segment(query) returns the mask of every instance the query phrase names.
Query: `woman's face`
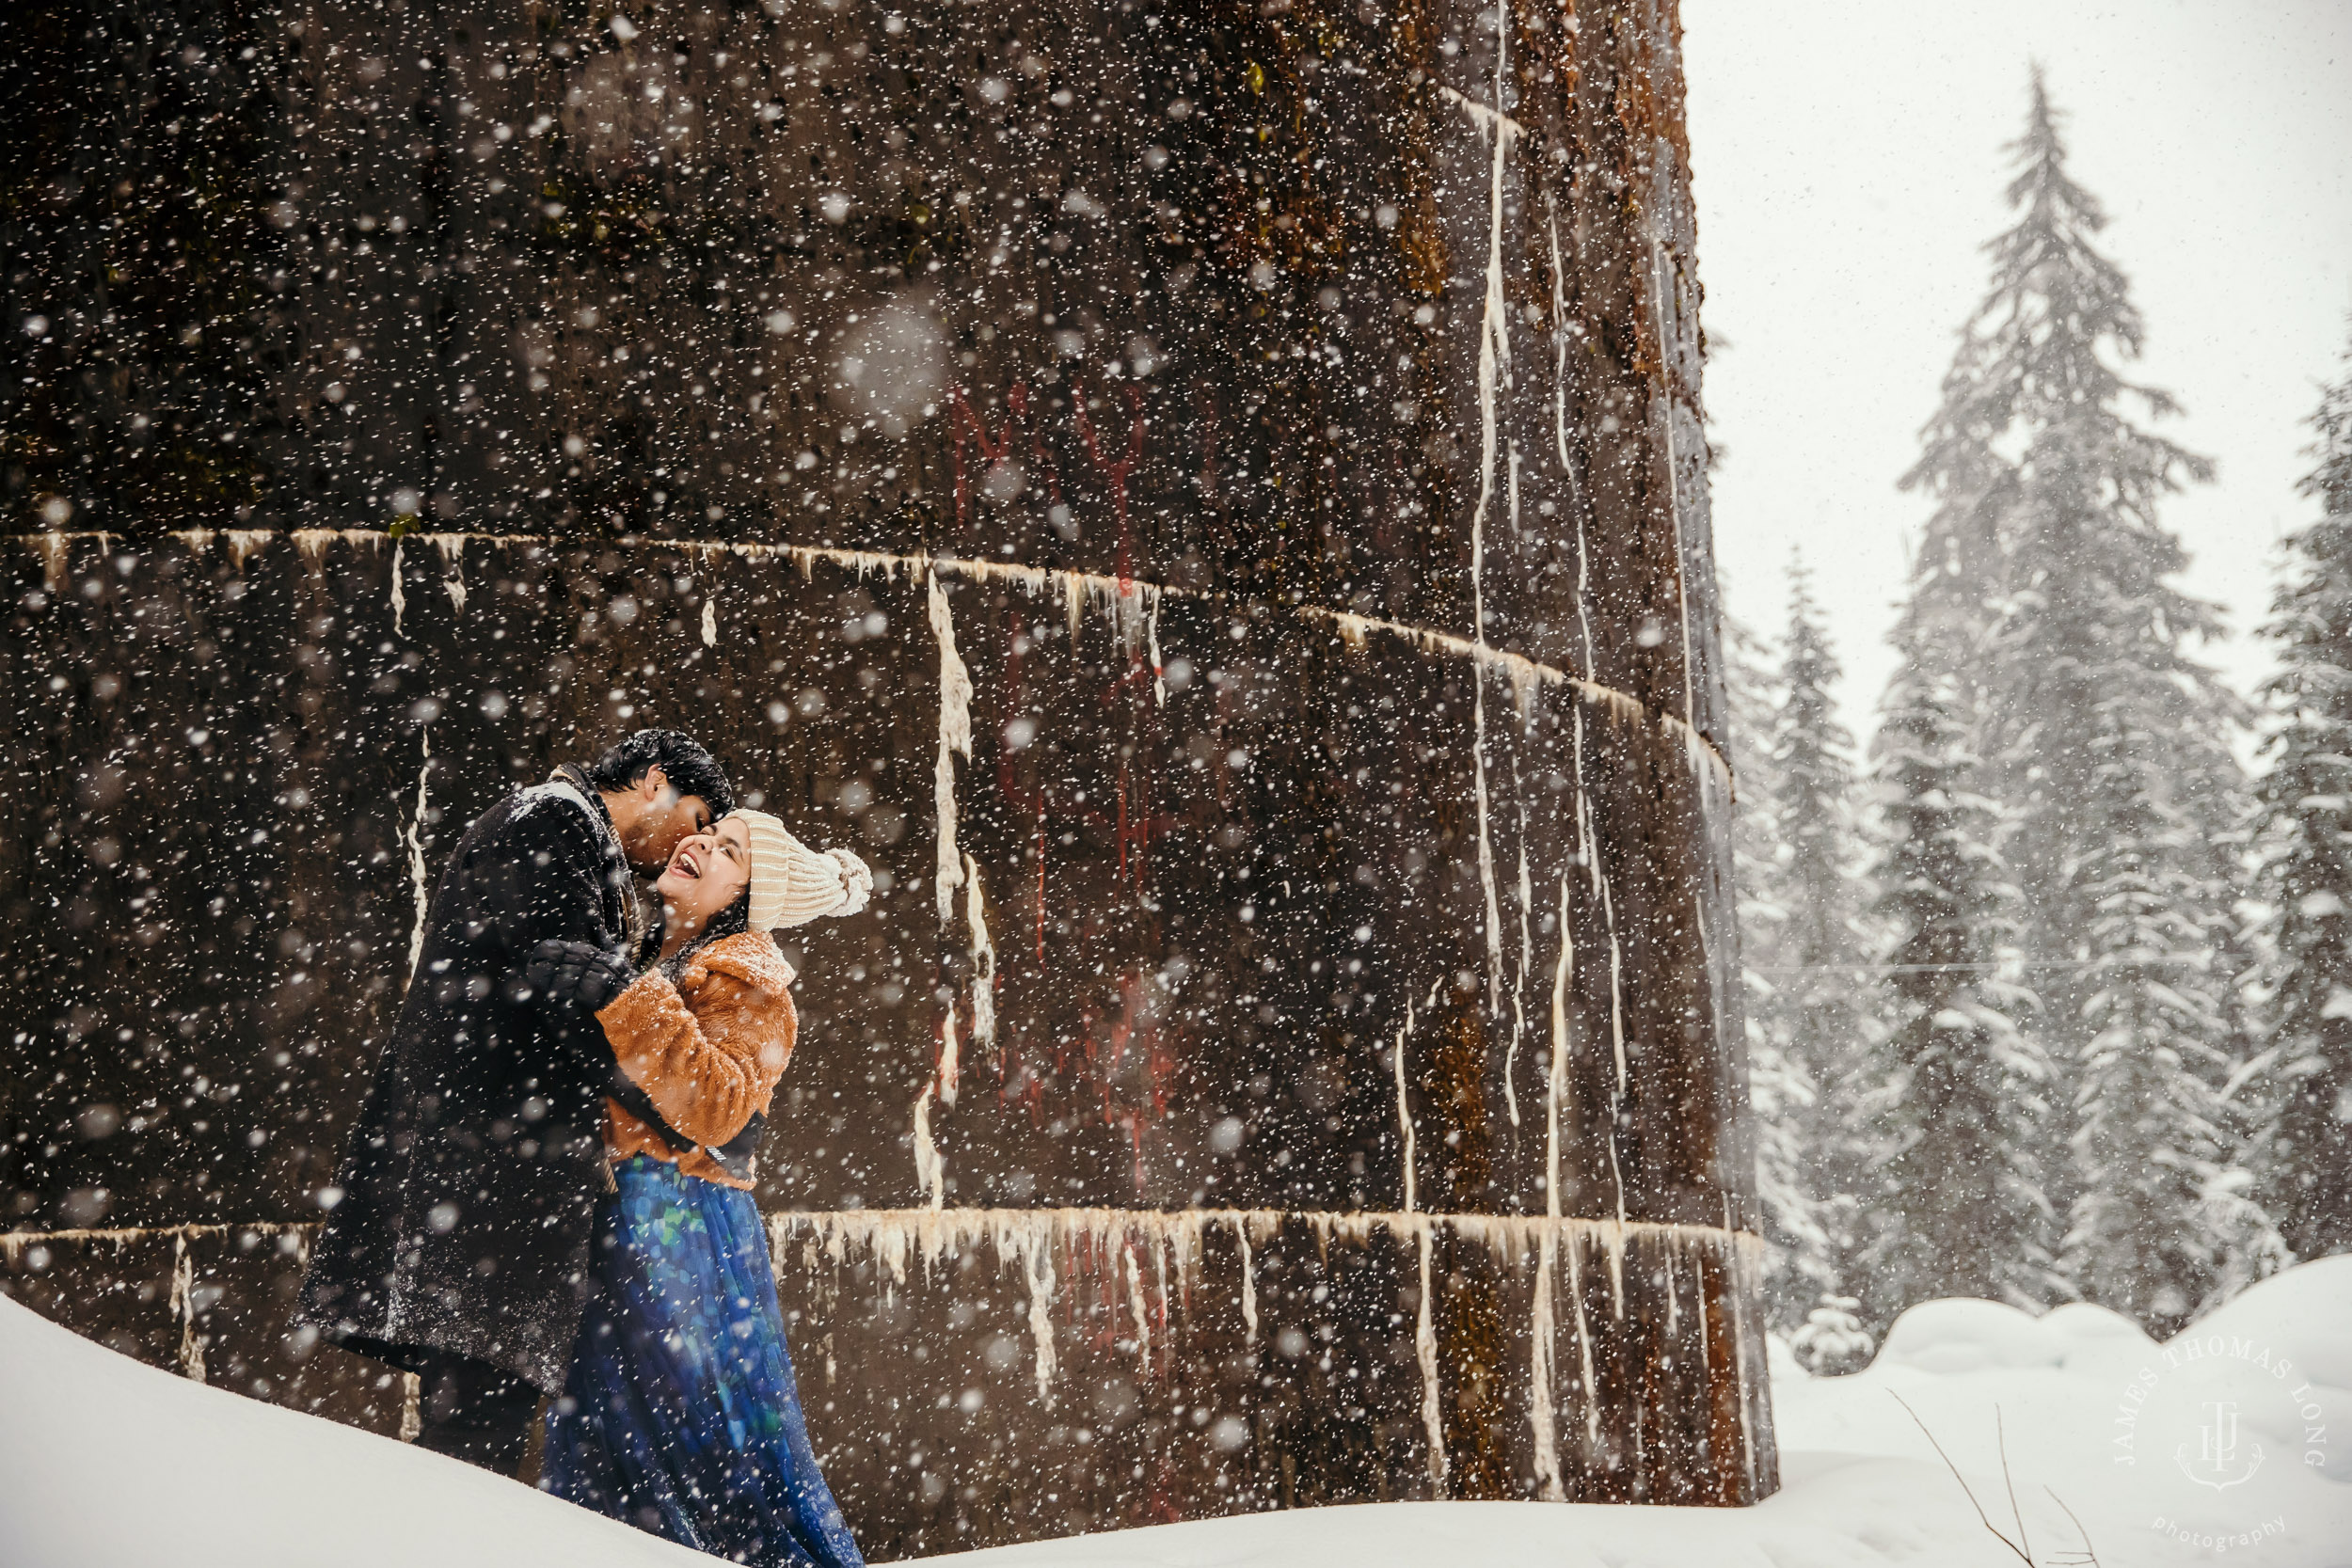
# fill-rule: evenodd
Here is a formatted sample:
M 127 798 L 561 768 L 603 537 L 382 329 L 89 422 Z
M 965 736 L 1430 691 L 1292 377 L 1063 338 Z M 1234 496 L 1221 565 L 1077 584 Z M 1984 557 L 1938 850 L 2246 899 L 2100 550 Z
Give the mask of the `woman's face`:
M 655 885 L 663 902 L 666 929 L 674 934 L 697 932 L 739 896 L 748 883 L 751 869 L 748 837 L 743 821 L 731 817 L 720 821 L 710 832 L 691 834 L 679 843 Z

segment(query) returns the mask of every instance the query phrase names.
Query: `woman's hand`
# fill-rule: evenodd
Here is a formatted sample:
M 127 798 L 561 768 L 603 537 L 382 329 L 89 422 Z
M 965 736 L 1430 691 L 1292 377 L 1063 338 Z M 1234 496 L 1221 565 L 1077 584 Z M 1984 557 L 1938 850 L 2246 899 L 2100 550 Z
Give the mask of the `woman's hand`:
M 631 968 L 617 956 L 584 942 L 550 938 L 538 942 L 529 954 L 523 969 L 524 978 L 533 991 L 553 1004 L 576 1004 L 591 1014 L 602 1011 L 636 978 Z

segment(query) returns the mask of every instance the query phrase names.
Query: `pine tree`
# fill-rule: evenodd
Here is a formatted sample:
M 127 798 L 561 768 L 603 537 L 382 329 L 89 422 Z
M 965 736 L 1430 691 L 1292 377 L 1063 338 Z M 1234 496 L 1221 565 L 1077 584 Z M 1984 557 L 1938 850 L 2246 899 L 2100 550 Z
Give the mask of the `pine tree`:
M 2005 195 L 2019 219 L 1986 246 L 1993 261 L 1993 286 L 1964 327 L 1918 463 L 1902 478 L 1903 488 L 1926 488 L 1937 500 L 1916 563 L 1909 619 L 1924 657 L 1947 663 L 1974 702 L 1982 643 L 2014 589 L 2032 585 L 2017 557 L 2038 531 L 2050 485 L 2105 480 L 2115 487 L 2106 510 L 2164 544 L 2178 568 L 2178 547 L 2154 523 L 2154 503 L 2187 480 L 2210 479 L 2210 463 L 2129 423 L 2122 407 L 2129 400 L 2153 418 L 2178 413 L 2170 393 L 2124 381 L 2106 358 L 2137 356 L 2145 330 L 2121 271 L 2090 243 L 2107 221 L 2095 198 L 2068 176 L 2057 119 L 2038 66 L 2032 75 L 2027 132 L 2010 148 L 2019 169 Z M 2211 629 L 2211 609 L 2174 594 L 2183 633 Z
M 1992 1297 L 2029 1307 L 2058 1293 L 2052 1266 L 2056 1222 L 2042 1147 L 2053 1071 L 2030 1025 L 2033 996 L 2013 978 L 2022 900 L 2001 860 L 2002 810 L 1976 790 L 1957 679 L 1924 670 L 1912 626 L 1896 639 L 1903 657 L 1874 746 L 1881 794 L 1871 922 L 1887 933 L 1885 1038 L 1875 1049 L 1866 1109 L 1880 1152 L 1866 1201 L 1866 1272 L 1885 1318 L 1916 1302 L 1943 1296 Z
M 2090 959 L 2083 983 L 2086 1032 L 2074 1081 L 2077 1122 L 2069 1146 L 2078 1184 L 2060 1259 L 2069 1280 L 2082 1295 L 2169 1331 L 2245 1283 L 2249 1259 L 2265 1251 L 2266 1224 L 2246 1196 L 2247 1174 L 2235 1164 L 2231 1112 L 2221 1089 L 2235 1069 L 2225 978 L 2213 973 L 2217 899 L 2199 870 L 2198 816 L 2171 798 L 2169 776 L 2142 760 L 2161 746 L 2142 726 L 2153 705 L 2135 704 L 2127 693 L 2099 705 L 2092 787 L 2101 790 L 2101 842 L 2085 853 L 2071 882 L 2094 911 L 2085 934 Z
M 1855 832 L 1857 781 L 1851 736 L 1837 720 L 1833 690 L 1840 673 L 1806 570 L 1799 562 L 1791 565 L 1789 624 L 1783 644 L 1768 756 L 1772 787 L 1771 854 L 1759 857 L 1757 884 L 1772 913 L 1769 958 L 1756 972 L 1770 990 L 1757 1008 L 1763 1051 L 1804 1098 L 1781 1113 L 1799 1144 L 1794 1187 L 1804 1196 L 1804 1245 L 1778 1306 L 1785 1320 L 1799 1317 L 1826 1290 L 1851 1283 L 1856 1243 L 1856 1185 L 1866 1161 L 1853 1090 L 1865 1043 L 1866 953 L 1855 927 L 1863 856 Z
M 2132 422 L 2129 407 L 2156 418 L 2175 411 L 2169 394 L 2126 381 L 2112 364 L 2138 354 L 2143 329 L 2122 272 L 2091 244 L 2106 219 L 2093 197 L 2069 177 L 2056 117 L 2038 71 L 2009 198 L 2019 217 L 1992 245 L 1993 288 L 1967 325 L 1919 463 L 1905 480 L 1936 495 L 1911 608 L 1921 673 L 1953 681 L 1980 761 L 1976 787 L 2016 815 L 2007 860 L 2026 896 L 2023 942 L 2052 1053 L 2069 1081 L 2056 1103 L 2070 1158 L 2052 1196 L 2068 1220 L 2060 1264 L 2079 1291 L 2157 1323 L 2174 1321 L 2231 1273 L 2229 1259 L 2187 1232 L 2245 1215 L 2231 1205 L 2230 1117 L 2220 1093 L 2233 1069 L 2230 903 L 2239 775 L 2227 742 L 2239 707 L 2188 649 L 2219 629 L 2214 610 L 2170 584 L 2186 557 L 2155 515 L 2164 497 L 2210 475 L 2208 463 Z
M 2263 1196 L 2293 1254 L 2306 1259 L 2352 1249 L 2352 349 L 2344 376 L 2326 390 L 2314 419 L 2317 464 L 2302 489 L 2320 502 L 2322 517 L 2286 541 L 2290 565 L 2265 632 L 2279 646 L 2282 668 L 2264 691 L 2280 724 L 2264 747 L 2271 766 L 2257 786 L 2264 962 L 2259 986 L 2266 1000 L 2266 1039 L 2277 1100 L 2259 1153 Z
M 2234 767 L 2224 743 L 2235 707 L 2204 669 L 2183 656 L 2163 610 L 2148 601 L 2165 594 L 2142 541 L 2107 530 L 2081 494 L 2059 502 L 2019 553 L 2036 561 L 1996 641 L 2008 657 L 1994 729 L 2022 817 L 2015 856 L 2036 917 L 2028 927 L 2056 1044 L 2071 1064 L 2074 1113 L 2063 1271 L 2078 1293 L 2162 1328 L 2175 1327 L 2233 1271 L 2231 1247 L 2212 1231 L 2230 1186 L 2231 1117 L 2219 1093 L 2233 1072 L 2230 931 Z
M 1774 1023 L 1780 990 L 1778 958 L 1787 911 L 1776 899 L 1777 802 L 1780 784 L 1771 747 L 1780 699 L 1768 650 L 1745 625 L 1726 615 L 1724 627 L 1731 741 L 1739 785 L 1734 844 L 1751 1101 L 1758 1135 L 1758 1190 L 1766 1223 L 1765 1289 L 1769 1322 L 1787 1334 L 1804 1323 L 1806 1308 L 1835 1283 L 1820 1197 L 1813 1189 L 1806 1140 L 1818 1097 L 1812 1082 L 1783 1046 Z

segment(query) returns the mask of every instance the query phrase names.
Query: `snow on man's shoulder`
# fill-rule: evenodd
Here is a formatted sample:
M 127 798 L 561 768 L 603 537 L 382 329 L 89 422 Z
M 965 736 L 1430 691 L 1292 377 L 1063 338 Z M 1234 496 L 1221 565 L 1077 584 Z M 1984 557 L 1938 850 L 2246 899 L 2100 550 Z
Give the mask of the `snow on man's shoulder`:
M 586 798 L 570 781 L 559 778 L 516 791 L 508 819 L 517 821 L 527 818 L 551 803 L 563 803 L 570 805 L 593 820 L 596 815 Z
M 551 834 L 558 839 L 580 836 L 607 855 L 619 853 L 620 845 L 609 818 L 573 781 L 560 776 L 516 792 L 507 801 L 503 826 L 506 831 L 520 829 L 526 837 L 537 840 Z

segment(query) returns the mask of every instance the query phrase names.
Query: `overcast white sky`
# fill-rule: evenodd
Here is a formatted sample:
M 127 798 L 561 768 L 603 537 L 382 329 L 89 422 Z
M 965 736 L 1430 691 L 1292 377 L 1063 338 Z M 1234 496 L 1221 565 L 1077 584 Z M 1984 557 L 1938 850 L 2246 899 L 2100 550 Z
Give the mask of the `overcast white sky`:
M 2280 536 L 2314 511 L 2296 492 L 2320 382 L 2339 373 L 2352 303 L 2352 0 L 1986 0 L 1958 8 L 1881 0 L 1682 0 L 1705 321 L 1713 342 L 1705 394 L 1724 459 L 1713 488 L 1716 538 L 1731 611 L 1767 634 L 1785 625 L 1785 563 L 1802 546 L 1846 665 L 1846 716 L 1866 736 L 1893 661 L 1884 643 L 1927 501 L 1895 487 L 1913 460 L 1960 327 L 1986 287 L 1981 244 L 2007 225 L 2005 145 L 2023 126 L 2029 60 L 2040 59 L 2067 124 L 2073 171 L 2107 207 L 2104 246 L 2126 272 L 2148 327 L 2145 357 L 2127 373 L 2174 391 L 2185 410 L 2164 433 L 2218 462 L 2218 481 L 2174 499 L 2165 515 L 2193 554 L 2185 587 L 2225 605 L 2237 638 L 2208 655 L 2244 686 L 2268 668 L 2267 651 L 2248 633 L 2265 617 Z

